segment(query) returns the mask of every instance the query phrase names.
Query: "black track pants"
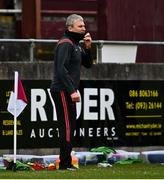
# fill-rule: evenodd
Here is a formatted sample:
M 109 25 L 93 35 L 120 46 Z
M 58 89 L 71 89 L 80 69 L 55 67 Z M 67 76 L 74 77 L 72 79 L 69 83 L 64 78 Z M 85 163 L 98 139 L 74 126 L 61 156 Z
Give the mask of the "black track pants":
M 70 166 L 71 164 L 71 153 L 74 140 L 74 134 L 76 119 L 76 104 L 73 102 L 72 101 L 70 95 L 64 91 L 56 92 L 51 91 L 51 94 L 55 104 L 56 108 L 58 125 L 59 131 L 60 149 L 60 161 L 59 168 L 66 168 Z

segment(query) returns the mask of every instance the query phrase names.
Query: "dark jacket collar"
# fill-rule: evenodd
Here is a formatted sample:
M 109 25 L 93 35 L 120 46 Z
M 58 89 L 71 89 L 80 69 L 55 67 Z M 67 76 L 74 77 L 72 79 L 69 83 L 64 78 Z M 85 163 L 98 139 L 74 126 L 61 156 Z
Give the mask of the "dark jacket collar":
M 78 42 L 84 38 L 84 34 L 77 33 L 75 32 L 71 32 L 68 30 L 66 30 L 64 36 L 71 38 L 75 43 L 80 43 Z

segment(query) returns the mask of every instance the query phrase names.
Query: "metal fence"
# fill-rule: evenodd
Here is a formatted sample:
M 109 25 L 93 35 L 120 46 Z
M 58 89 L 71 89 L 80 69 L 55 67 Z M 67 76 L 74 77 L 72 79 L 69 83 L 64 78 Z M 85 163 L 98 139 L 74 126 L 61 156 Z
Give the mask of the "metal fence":
M 39 61 L 52 61 L 54 58 L 54 49 L 56 45 L 57 41 L 58 40 L 46 39 L 0 39 L 0 61 L 26 61 L 30 62 Z M 163 48 L 164 42 L 144 41 L 109 41 L 99 40 L 95 40 L 93 41 L 92 52 L 93 58 L 95 63 L 101 63 L 102 61 L 102 48 L 106 45 L 134 45 L 138 46 L 142 45 L 149 46 L 149 45 L 154 46 L 162 46 Z

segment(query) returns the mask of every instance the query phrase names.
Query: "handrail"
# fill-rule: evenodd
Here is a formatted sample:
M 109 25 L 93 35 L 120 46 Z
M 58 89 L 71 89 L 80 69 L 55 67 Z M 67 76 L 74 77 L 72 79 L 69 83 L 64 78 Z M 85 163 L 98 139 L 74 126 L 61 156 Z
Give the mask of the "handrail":
M 162 45 L 162 46 L 164 45 L 164 41 L 117 41 L 101 40 L 93 40 L 93 44 L 97 45 L 96 46 L 97 55 L 98 59 L 98 62 L 101 62 L 102 54 L 102 49 L 103 45 L 138 45 Z M 29 52 L 30 61 L 33 62 L 34 60 L 34 53 L 35 43 L 57 43 L 58 40 L 56 39 L 34 39 L 30 38 L 32 39 L 0 39 L 0 43 L 6 42 L 10 43 L 30 43 Z
M 116 41 L 102 40 L 97 40 L 99 41 L 94 41 L 95 43 L 110 44 L 116 44 L 119 45 L 117 44 L 124 45 L 164 45 L 164 41 Z
M 126 45 L 164 45 L 164 41 L 118 41 L 102 40 L 93 40 L 93 43 L 100 44 L 115 44 L 120 45 L 118 44 L 123 45 L 123 44 Z M 34 39 L 30 38 L 32 39 L 0 39 L 0 42 L 35 42 L 33 43 L 38 42 L 46 42 L 44 43 L 48 42 L 46 43 L 56 42 L 59 40 L 55 39 Z

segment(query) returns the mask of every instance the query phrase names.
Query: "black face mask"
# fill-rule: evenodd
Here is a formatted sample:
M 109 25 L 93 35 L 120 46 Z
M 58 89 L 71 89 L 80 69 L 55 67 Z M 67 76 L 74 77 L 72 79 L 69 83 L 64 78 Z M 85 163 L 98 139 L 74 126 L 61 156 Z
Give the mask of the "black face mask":
M 85 34 L 75 33 L 77 32 L 71 32 L 68 30 L 65 31 L 66 35 L 70 36 L 74 41 L 75 39 L 75 42 L 78 42 L 84 38 Z

